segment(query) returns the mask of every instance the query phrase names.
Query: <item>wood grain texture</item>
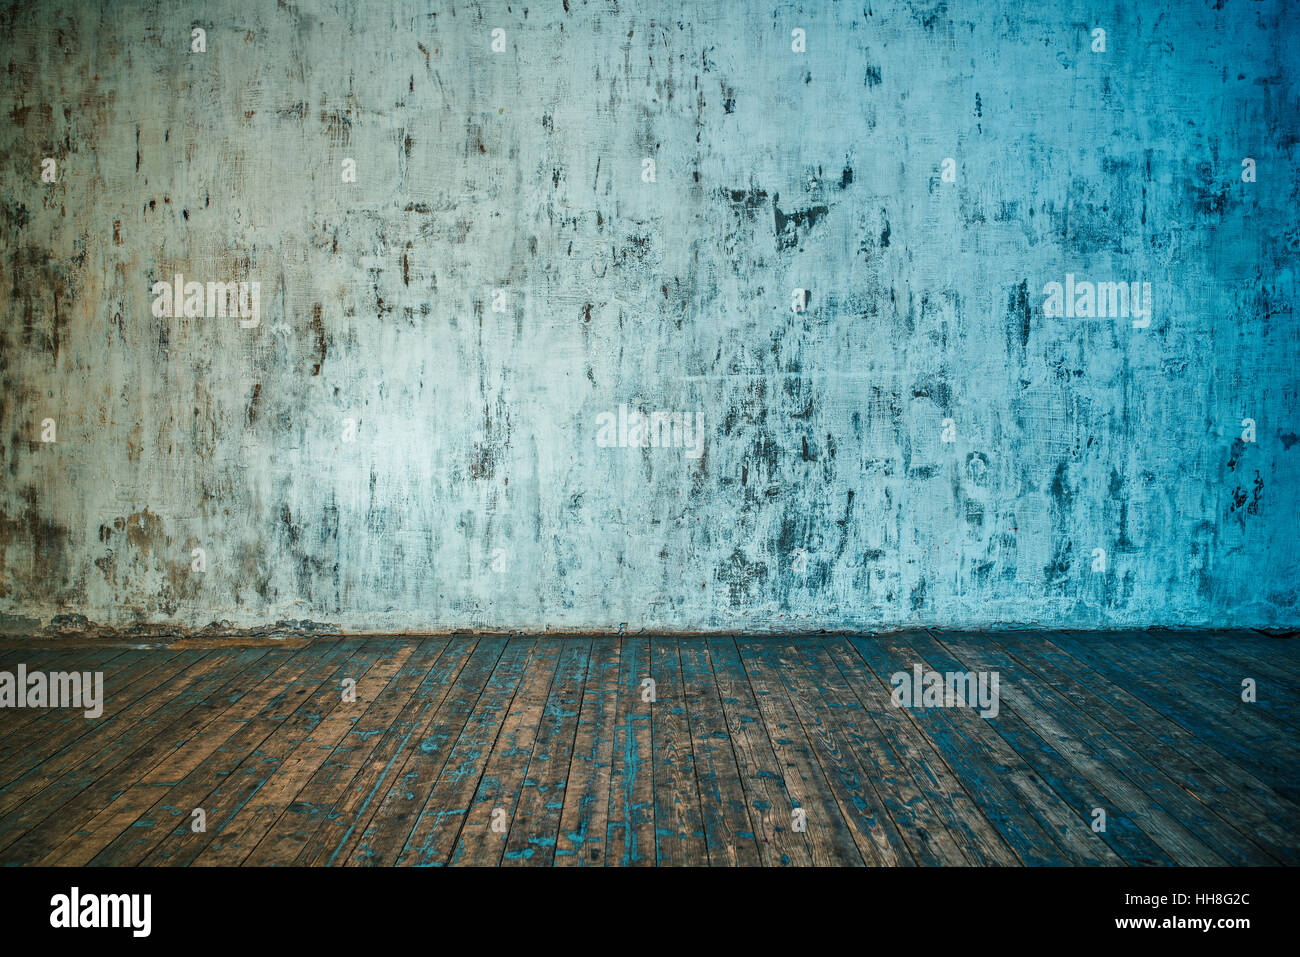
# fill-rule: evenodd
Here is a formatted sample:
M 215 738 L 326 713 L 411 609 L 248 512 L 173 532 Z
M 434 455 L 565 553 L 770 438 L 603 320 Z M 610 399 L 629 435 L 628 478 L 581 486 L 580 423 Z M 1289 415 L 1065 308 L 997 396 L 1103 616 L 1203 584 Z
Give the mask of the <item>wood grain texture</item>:
M 1242 634 L 1228 646 L 1211 634 L 921 632 L 766 639 L 717 636 L 378 638 L 184 648 L 0 648 L 0 668 L 102 669 L 108 690 L 100 720 L 67 708 L 0 709 L 0 865 L 197 866 L 222 865 L 680 866 L 1259 865 L 1300 863 L 1300 823 L 1290 693 L 1300 672 L 1300 645 Z M 894 687 L 918 665 L 924 672 L 999 675 L 997 708 L 894 701 Z M 1240 676 L 1253 676 L 1270 701 L 1242 701 Z M 205 809 L 206 828 L 191 827 L 193 809 Z M 340 693 L 346 679 L 356 681 L 355 700 Z M 1106 828 L 1092 827 L 1098 809 L 1106 811 Z

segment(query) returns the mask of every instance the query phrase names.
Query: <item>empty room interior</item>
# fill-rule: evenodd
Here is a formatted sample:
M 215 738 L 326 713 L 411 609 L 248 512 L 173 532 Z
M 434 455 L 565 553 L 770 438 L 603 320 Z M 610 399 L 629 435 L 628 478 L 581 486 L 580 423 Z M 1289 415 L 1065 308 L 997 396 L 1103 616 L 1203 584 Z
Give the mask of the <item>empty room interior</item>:
M 689 0 L 60 2 L 37 0 L 0 10 L 0 865 L 61 868 L 361 866 L 1248 867 L 1300 864 L 1300 546 L 1300 343 L 1294 310 L 1300 233 L 1300 25 L 1286 2 L 758 2 Z

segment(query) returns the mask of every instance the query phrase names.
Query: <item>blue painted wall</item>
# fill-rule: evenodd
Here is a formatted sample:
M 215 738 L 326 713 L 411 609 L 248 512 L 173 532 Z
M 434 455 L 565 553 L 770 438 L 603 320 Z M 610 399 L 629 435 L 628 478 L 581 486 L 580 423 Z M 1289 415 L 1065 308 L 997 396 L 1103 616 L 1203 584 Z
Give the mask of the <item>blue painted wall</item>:
M 76 614 L 100 623 L 312 620 L 355 629 L 527 628 L 790 629 L 899 625 L 1294 625 L 1300 575 L 1296 291 L 1300 34 L 1294 5 L 1279 2 L 677 3 L 666 2 L 30 3 L 0 13 L 0 349 L 0 610 L 9 631 Z M 1151 283 L 1150 321 L 1050 315 L 1045 287 L 1086 282 Z M 258 282 L 258 319 L 155 314 L 155 282 Z M 702 416 L 703 438 L 664 431 L 667 447 L 635 446 L 637 412 Z

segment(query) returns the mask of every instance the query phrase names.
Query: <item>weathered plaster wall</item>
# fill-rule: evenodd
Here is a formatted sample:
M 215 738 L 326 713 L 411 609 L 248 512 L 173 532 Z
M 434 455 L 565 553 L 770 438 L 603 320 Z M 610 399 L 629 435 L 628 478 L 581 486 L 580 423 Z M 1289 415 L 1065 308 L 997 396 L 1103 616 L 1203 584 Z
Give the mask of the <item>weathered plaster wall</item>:
M 1296 289 L 1300 35 L 1294 6 L 1279 2 L 666 2 L 231 2 L 16 3 L 0 14 L 0 244 L 0 611 L 11 630 L 73 613 L 104 623 L 316 620 L 356 629 L 526 628 L 791 629 L 901 624 L 1295 624 L 1300 579 Z M 1045 316 L 1043 287 L 1070 274 L 1093 281 L 1150 281 L 1152 323 Z M 260 282 L 260 320 L 154 317 L 152 285 L 179 272 L 188 280 Z M 619 407 L 704 414 L 704 449 L 601 447 L 596 417 Z M 207 52 L 191 52 L 191 27 L 205 29 Z M 806 312 L 791 311 L 793 289 L 810 290 Z M 41 182 L 43 157 L 56 159 L 57 181 Z M 1246 417 L 1257 421 L 1257 442 L 1239 441 Z M 1257 182 L 1242 182 L 1242 158 L 1256 160 Z M 1106 52 L 1091 52 L 1093 28 L 1106 29 Z

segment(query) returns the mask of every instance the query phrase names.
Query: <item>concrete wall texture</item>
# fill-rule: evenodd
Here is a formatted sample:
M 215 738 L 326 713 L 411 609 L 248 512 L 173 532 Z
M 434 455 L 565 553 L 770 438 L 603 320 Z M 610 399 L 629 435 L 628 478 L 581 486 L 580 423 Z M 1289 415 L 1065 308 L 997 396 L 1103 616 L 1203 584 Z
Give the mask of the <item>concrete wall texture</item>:
M 1296 294 L 1300 31 L 1294 5 L 1266 0 L 782 3 L 543 0 L 532 2 L 63 2 L 13 3 L 0 16 L 0 377 L 0 611 L 10 632 L 71 615 L 106 624 L 313 621 L 355 630 L 534 629 L 788 630 L 1037 623 L 1045 626 L 1296 625 L 1300 566 Z M 161 299 L 179 273 L 183 283 L 248 282 L 243 314 Z M 1093 282 L 1137 292 L 1124 315 L 1114 288 L 1090 303 Z

